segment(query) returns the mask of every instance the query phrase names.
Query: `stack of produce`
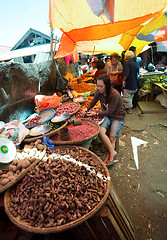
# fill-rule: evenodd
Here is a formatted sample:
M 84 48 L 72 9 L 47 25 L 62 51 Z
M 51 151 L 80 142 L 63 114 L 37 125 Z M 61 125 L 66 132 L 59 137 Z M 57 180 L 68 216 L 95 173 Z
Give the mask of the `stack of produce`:
M 60 128 L 61 127 L 66 123 L 62 122 L 61 122 L 57 124 L 50 121 L 47 122 L 43 124 L 47 125 L 45 124 L 47 124 L 51 126 L 51 128 L 49 132 L 55 131 L 55 130 Z
M 82 102 L 82 107 L 85 107 L 92 101 L 93 97 L 91 96 L 87 97 L 86 96 L 86 100 L 83 104 Z M 95 105 L 94 108 L 99 109 L 101 108 L 101 105 L 99 100 Z M 78 95 L 78 97 L 81 97 L 81 95 Z
M 67 113 L 72 114 L 76 112 L 78 110 L 79 110 L 80 105 L 78 103 L 72 102 L 68 102 L 70 103 L 64 103 L 56 108 L 55 111 L 55 115 L 58 115 L 63 113 Z
M 54 153 L 47 155 L 45 161 L 42 161 L 32 169 L 10 193 L 10 204 L 7 200 L 8 204 L 9 210 L 15 220 L 15 224 L 19 219 L 19 226 L 29 226 L 33 228 L 38 228 L 41 232 L 45 229 L 59 227 L 81 218 L 85 222 L 85 215 L 88 215 L 96 206 L 100 206 L 109 188 L 109 179 L 106 171 L 91 152 L 77 147 L 63 148 L 60 149 L 56 148 Z
M 69 82 L 68 85 L 71 86 L 72 89 L 78 93 L 82 93 L 91 92 L 96 90 L 96 86 L 95 85 L 83 82 L 79 83 L 80 84 L 73 82 Z
M 156 83 L 162 83 L 164 81 L 165 77 L 165 75 L 161 75 L 160 77 L 154 76 L 151 77 L 150 80 Z
M 25 126 L 28 127 L 33 127 L 41 123 L 38 121 L 42 118 L 41 117 L 37 115 L 35 116 L 25 123 Z
M 83 116 L 82 111 L 81 109 L 76 115 L 76 118 L 83 118 L 83 117 L 91 120 L 97 123 L 98 125 L 103 119 L 103 117 L 97 116 L 90 116 L 91 113 L 95 113 L 100 112 L 98 110 L 94 109 L 90 109 L 85 116 Z
M 45 154 L 45 147 L 44 142 L 43 144 L 41 140 L 37 140 L 36 142 L 32 142 L 31 145 L 26 145 L 25 144 L 24 149 L 21 150 L 17 149 L 16 157 L 13 160 L 10 164 L 7 169 L 1 170 L 0 171 L 0 192 L 4 191 L 4 190 L 16 183 L 17 179 L 18 179 L 26 173 L 25 171 L 34 163 L 36 159 L 42 159 Z
M 87 121 L 82 121 L 82 124 L 80 125 L 75 126 L 72 124 L 67 125 L 67 127 L 70 133 L 71 137 L 71 141 L 83 140 L 84 139 L 88 138 L 95 135 L 99 130 L 98 126 L 92 124 Z M 53 141 L 56 143 L 56 142 L 61 141 L 60 136 L 58 135 L 54 135 L 56 136 L 52 136 L 51 139 Z
M 162 83 L 162 87 L 166 89 L 167 89 L 167 81 L 166 81 Z

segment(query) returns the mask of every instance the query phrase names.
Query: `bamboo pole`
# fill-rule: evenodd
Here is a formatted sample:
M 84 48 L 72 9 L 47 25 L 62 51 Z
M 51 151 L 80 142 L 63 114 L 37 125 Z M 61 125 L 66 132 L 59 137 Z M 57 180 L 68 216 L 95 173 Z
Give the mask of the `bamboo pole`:
M 53 58 L 54 58 L 56 51 L 56 47 L 57 37 L 56 35 L 55 41 L 53 54 Z
M 52 59 L 53 57 L 53 30 L 51 28 L 51 37 L 50 35 L 51 39 L 51 45 L 50 48 L 51 46 L 50 55 Z
M 94 46 L 92 54 L 92 60 L 94 55 L 95 50 L 95 46 Z

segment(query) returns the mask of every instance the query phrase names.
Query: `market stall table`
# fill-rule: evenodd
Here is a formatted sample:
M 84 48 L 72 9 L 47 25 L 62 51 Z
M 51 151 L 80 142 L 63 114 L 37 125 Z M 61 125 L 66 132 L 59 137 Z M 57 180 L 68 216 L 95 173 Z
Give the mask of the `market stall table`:
M 165 89 L 162 85 L 162 83 L 155 83 L 151 82 L 153 86 L 153 84 L 154 84 L 160 88 L 161 88 L 164 95 L 167 100 L 167 89 Z

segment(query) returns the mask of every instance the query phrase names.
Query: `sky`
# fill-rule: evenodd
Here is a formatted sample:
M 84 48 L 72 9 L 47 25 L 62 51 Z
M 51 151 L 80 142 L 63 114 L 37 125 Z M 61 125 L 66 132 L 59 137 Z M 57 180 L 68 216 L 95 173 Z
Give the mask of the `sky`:
M 49 36 L 50 36 L 49 10 L 49 0 L 1 0 L 0 7 L 0 45 L 2 46 L 6 46 L 13 47 L 24 35 L 30 28 L 32 28 L 45 34 Z

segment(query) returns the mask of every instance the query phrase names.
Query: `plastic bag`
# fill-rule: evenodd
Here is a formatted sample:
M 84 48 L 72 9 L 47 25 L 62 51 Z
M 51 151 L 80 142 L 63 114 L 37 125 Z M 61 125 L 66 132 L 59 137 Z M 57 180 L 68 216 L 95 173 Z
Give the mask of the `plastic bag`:
M 60 104 L 60 100 L 61 100 L 57 95 L 55 92 L 52 96 L 40 95 L 36 95 L 35 98 L 35 102 L 36 108 L 35 108 L 37 112 L 44 111 L 42 110 L 55 108 Z
M 6 138 L 14 142 L 15 145 L 19 145 L 22 141 L 29 133 L 29 129 L 28 129 L 18 120 L 14 120 L 10 122 L 5 124 L 4 127 L 5 128 L 2 135 L 0 136 Z

